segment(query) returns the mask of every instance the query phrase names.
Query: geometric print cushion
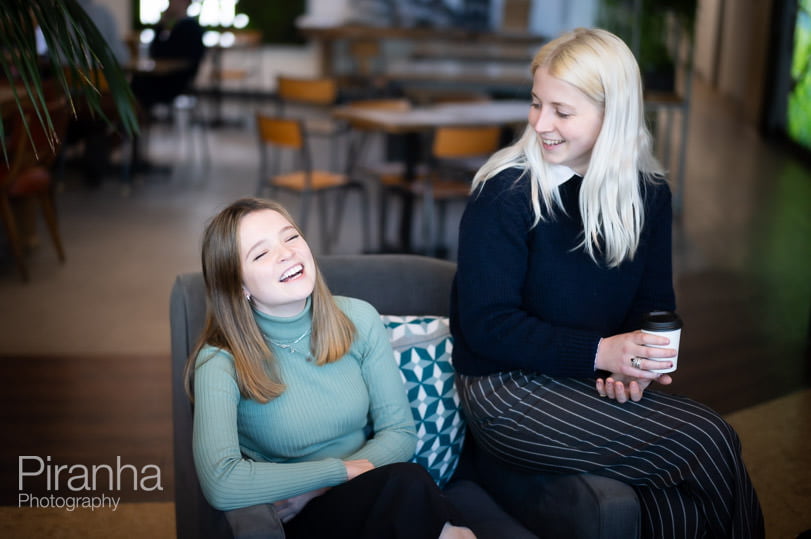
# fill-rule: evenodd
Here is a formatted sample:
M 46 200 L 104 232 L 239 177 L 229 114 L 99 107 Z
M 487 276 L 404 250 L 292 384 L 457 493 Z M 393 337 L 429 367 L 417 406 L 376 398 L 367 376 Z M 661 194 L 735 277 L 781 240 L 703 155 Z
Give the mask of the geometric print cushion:
M 448 317 L 430 316 L 400 316 L 382 315 L 381 319 L 388 331 L 395 358 L 404 381 L 416 426 L 418 439 L 416 452 L 411 461 L 421 464 L 431 475 L 440 488 L 446 484 L 456 469 L 461 452 L 465 433 L 465 425 L 454 383 L 454 373 L 451 361 L 453 340 L 450 334 Z

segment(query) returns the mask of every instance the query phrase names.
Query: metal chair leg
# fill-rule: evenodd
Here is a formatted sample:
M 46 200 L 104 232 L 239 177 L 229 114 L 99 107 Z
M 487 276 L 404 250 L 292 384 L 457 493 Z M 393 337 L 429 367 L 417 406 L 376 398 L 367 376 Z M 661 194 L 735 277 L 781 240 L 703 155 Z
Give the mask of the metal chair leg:
M 300 208 L 299 225 L 303 233 L 306 237 L 310 201 L 311 193 L 305 191 L 301 193 Z
M 435 256 L 435 245 L 432 245 L 435 227 L 434 222 L 435 218 L 434 211 L 434 201 L 432 187 L 429 179 L 425 183 L 425 188 L 422 194 L 422 212 L 423 250 L 427 256 Z
M 378 217 L 378 227 L 379 247 L 381 250 L 385 250 L 386 244 L 386 237 L 388 218 L 388 203 L 389 191 L 386 186 L 381 185 L 379 188 Z
M 317 193 L 317 201 L 319 208 L 319 219 L 321 227 L 321 239 L 324 254 L 329 254 L 332 245 L 329 227 L 328 210 L 326 196 L 328 195 L 328 191 L 323 191 L 323 190 Z
M 344 187 L 337 190 L 336 195 L 335 210 L 333 224 L 331 227 L 325 227 L 324 230 L 327 234 L 331 232 L 328 243 L 331 245 L 337 242 L 340 235 L 340 231 L 345 207 L 346 199 L 349 187 Z M 326 222 L 326 213 L 323 218 Z
M 371 248 L 370 214 L 369 201 L 369 197 L 365 188 L 361 185 L 358 186 L 359 191 L 361 208 L 361 217 L 362 221 L 361 225 L 362 229 L 362 233 L 363 251 L 368 253 Z

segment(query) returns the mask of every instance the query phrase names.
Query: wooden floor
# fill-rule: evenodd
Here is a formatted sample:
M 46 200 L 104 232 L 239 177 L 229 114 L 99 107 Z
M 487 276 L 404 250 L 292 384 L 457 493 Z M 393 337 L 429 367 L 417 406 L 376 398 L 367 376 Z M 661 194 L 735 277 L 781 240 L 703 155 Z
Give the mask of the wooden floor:
M 168 296 L 174 274 L 197 270 L 200 232 L 205 221 L 223 204 L 254 191 L 256 169 L 253 138 L 248 131 L 230 128 L 210 132 L 213 170 L 202 173 L 189 157 L 177 156 L 171 133 L 153 135 L 154 154 L 172 161 L 182 173 L 168 178 L 145 178 L 127 198 L 113 179 L 95 192 L 68 178 L 60 195 L 60 216 L 68 254 L 67 266 L 59 267 L 45 240 L 31 255 L 32 283 L 21 285 L 10 261 L 0 258 L 0 406 L 5 443 L 0 444 L 1 504 L 16 505 L 19 456 L 51 456 L 54 463 L 69 464 L 131 464 L 138 469 L 151 464 L 161 468 L 163 491 L 121 489 L 126 501 L 173 499 L 168 330 Z M 739 124 L 734 110 L 697 80 L 691 117 L 683 211 L 676 221 L 674 256 L 678 306 L 685 323 L 679 371 L 670 390 L 689 395 L 726 414 L 809 386 L 809 317 L 811 313 L 811 168 L 784 149 L 767 143 L 750 127 Z M 339 252 L 360 252 L 359 230 L 344 229 Z M 32 482 L 25 487 L 42 490 Z
M 52 493 L 71 496 L 69 478 L 84 474 L 99 487 L 91 490 L 107 491 L 125 501 L 170 501 L 174 496 L 171 429 L 170 366 L 167 356 L 121 356 L 50 356 L 0 357 L 0 397 L 4 410 L 1 414 L 5 440 L 0 451 L 0 505 L 18 505 L 18 491 L 38 496 L 48 496 Z M 55 466 L 76 464 L 88 467 L 109 465 L 114 473 L 99 467 L 96 473 L 66 469 L 59 473 Z M 22 470 L 29 474 L 20 489 L 18 471 L 22 460 Z M 74 479 L 73 486 L 84 483 L 84 479 Z M 161 477 L 153 479 L 159 468 Z M 44 466 L 44 473 L 34 476 Z

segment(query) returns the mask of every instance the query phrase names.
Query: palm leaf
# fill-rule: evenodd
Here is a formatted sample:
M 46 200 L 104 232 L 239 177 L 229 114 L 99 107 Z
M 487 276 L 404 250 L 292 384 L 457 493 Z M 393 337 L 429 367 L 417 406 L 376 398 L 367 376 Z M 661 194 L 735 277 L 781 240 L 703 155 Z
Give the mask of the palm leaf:
M 24 106 L 29 103 L 35 117 L 50 135 L 53 143 L 55 135 L 45 102 L 56 97 L 45 92 L 42 73 L 50 71 L 56 93 L 64 96 L 71 111 L 75 113 L 77 102 L 86 102 L 92 112 L 112 123 L 104 114 L 101 104 L 102 81 L 105 81 L 114 102 L 119 121 L 126 134 L 131 135 L 139 131 L 133 96 L 125 76 L 112 51 L 92 21 L 76 0 L 3 0 L 0 15 L 0 73 L 11 85 L 17 114 L 23 116 Z M 47 58 L 43 61 L 37 54 L 35 36 L 37 25 L 41 30 L 48 48 Z M 11 117 L 4 111 L 5 118 L 0 118 L 0 146 L 6 159 L 6 135 L 3 121 Z M 27 122 L 22 122 L 30 140 L 30 132 Z

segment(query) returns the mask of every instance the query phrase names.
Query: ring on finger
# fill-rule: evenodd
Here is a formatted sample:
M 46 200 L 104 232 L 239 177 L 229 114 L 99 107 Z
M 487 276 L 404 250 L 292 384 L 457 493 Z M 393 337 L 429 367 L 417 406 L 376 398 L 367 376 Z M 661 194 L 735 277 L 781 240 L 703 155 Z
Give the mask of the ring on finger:
M 641 369 L 641 362 L 640 358 L 634 356 L 631 360 L 631 364 L 633 368 L 640 369 Z

